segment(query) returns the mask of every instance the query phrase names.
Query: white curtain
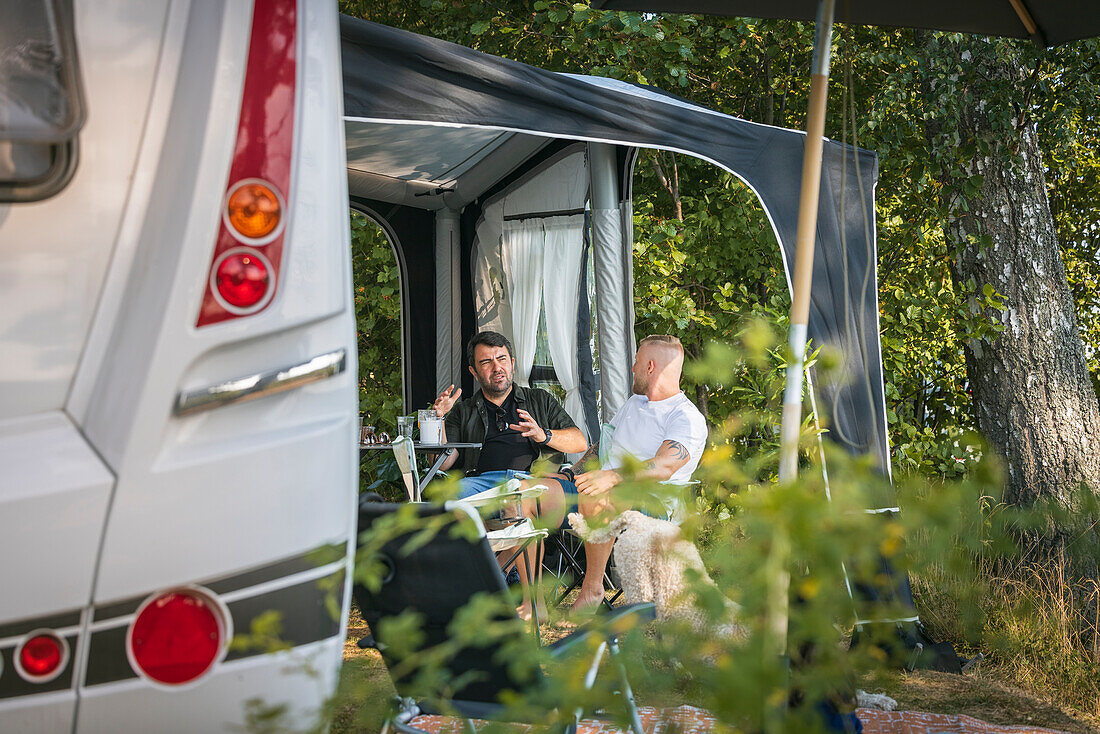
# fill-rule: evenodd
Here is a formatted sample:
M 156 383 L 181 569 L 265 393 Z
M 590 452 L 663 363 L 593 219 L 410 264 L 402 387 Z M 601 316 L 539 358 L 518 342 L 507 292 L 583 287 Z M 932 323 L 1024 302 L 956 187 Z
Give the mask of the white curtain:
M 566 395 L 564 408 L 587 436 L 583 402 L 579 390 L 579 375 L 577 355 L 577 326 L 581 264 L 583 244 L 584 215 L 543 219 L 545 239 L 543 262 L 543 290 L 549 351 L 557 377 Z
M 584 209 L 588 187 L 585 151 L 577 149 L 487 204 L 477 228 L 473 272 L 477 330 L 492 329 L 511 337 L 516 357 L 515 383 L 528 387 L 537 344 L 540 309 L 545 308 L 548 345 L 553 367 L 566 394 L 565 410 L 587 434 L 582 398 L 580 394 L 576 336 L 583 241 L 584 215 L 522 217 L 531 213 Z
M 502 241 L 502 257 L 512 315 L 512 339 L 515 352 L 516 366 L 514 378 L 517 384 L 527 388 L 536 349 L 537 334 L 542 294 L 545 231 L 541 220 L 518 220 L 504 222 Z

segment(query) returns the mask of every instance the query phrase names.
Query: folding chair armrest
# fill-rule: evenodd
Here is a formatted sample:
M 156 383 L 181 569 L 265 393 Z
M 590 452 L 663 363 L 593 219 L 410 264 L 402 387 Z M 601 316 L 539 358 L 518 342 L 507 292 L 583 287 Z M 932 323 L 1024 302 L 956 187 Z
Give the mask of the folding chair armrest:
M 626 605 L 613 609 L 609 612 L 600 616 L 601 624 L 597 626 L 585 626 L 546 647 L 554 657 L 565 654 L 595 633 L 610 639 L 638 626 L 646 624 L 656 619 L 655 604 L 647 602 L 636 604 Z

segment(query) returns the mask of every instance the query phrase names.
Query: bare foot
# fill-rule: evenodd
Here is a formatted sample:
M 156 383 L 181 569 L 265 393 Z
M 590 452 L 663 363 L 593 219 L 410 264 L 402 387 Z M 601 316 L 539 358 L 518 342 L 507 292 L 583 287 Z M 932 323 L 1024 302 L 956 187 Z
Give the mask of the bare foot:
M 571 611 L 576 611 L 587 610 L 591 611 L 593 607 L 597 607 L 603 601 L 604 597 L 603 589 L 595 590 L 589 590 L 582 587 L 580 590 L 576 599 L 571 606 Z
M 525 602 L 516 609 L 517 614 L 523 621 L 530 621 L 531 617 L 531 609 L 530 604 Z M 537 607 L 538 618 L 541 623 L 545 623 L 548 619 L 548 611 L 544 603 L 540 603 Z

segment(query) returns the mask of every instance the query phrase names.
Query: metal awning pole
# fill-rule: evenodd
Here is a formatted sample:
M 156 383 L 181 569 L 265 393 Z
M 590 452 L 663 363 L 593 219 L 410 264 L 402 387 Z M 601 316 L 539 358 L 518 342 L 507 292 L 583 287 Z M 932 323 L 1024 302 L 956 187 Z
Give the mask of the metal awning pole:
M 820 186 L 822 155 L 831 47 L 831 37 L 835 0 L 819 0 L 815 32 L 810 93 L 802 174 L 794 270 L 792 278 L 792 303 L 789 338 L 792 361 L 787 367 L 781 429 L 779 477 L 781 482 L 792 481 L 797 475 L 798 442 L 800 429 L 804 364 Z

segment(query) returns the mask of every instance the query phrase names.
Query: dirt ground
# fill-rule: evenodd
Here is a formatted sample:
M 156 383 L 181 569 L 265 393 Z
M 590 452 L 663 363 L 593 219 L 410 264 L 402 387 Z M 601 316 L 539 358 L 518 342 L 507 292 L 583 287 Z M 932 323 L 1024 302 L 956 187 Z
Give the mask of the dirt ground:
M 1004 681 L 1002 671 L 986 666 L 961 676 L 927 671 L 907 673 L 880 674 L 862 681 L 861 686 L 870 692 L 885 693 L 898 701 L 898 709 L 944 713 L 963 714 L 1001 725 L 1031 725 L 1080 734 L 1100 734 L 1100 720 L 1063 706 L 1054 700 L 1042 698 Z M 341 681 L 331 728 L 332 734 L 375 734 L 379 731 L 384 704 L 395 694 L 378 652 L 360 650 L 356 643 L 368 630 L 353 607 L 345 650 Z M 554 639 L 569 631 L 565 628 L 544 629 L 544 639 Z
M 866 690 L 886 693 L 897 700 L 899 710 L 916 710 L 937 713 L 964 714 L 993 723 L 1005 725 L 1030 725 L 1083 734 L 1100 734 L 1100 721 L 1060 704 L 1056 700 L 1044 699 L 1004 681 L 1002 672 L 994 668 L 980 668 L 962 675 L 924 671 L 877 676 L 864 682 Z

